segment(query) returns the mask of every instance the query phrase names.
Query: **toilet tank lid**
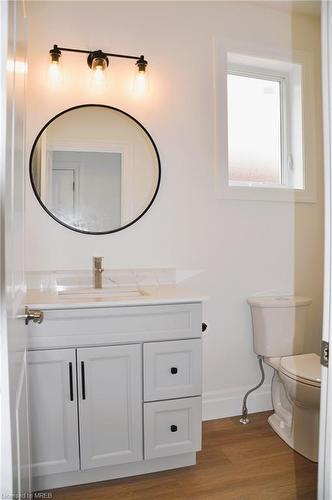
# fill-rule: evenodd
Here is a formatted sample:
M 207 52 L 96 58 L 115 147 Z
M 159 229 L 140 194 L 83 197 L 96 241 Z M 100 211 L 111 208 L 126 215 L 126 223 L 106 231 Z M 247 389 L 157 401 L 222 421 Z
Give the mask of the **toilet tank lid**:
M 278 307 L 282 308 L 289 307 L 305 306 L 311 304 L 312 299 L 308 297 L 298 296 L 289 296 L 284 295 L 280 296 L 259 296 L 249 297 L 247 300 L 248 304 L 252 305 L 256 307 Z

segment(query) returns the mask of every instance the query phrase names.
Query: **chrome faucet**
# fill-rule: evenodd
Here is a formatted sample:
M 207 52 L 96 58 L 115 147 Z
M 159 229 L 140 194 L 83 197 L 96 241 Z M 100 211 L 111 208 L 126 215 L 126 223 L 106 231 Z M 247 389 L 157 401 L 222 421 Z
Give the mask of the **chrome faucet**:
M 102 274 L 104 270 L 102 266 L 102 261 L 103 257 L 93 257 L 93 266 L 94 264 L 93 270 L 94 276 L 94 280 L 93 284 L 95 289 L 101 289 L 102 287 Z

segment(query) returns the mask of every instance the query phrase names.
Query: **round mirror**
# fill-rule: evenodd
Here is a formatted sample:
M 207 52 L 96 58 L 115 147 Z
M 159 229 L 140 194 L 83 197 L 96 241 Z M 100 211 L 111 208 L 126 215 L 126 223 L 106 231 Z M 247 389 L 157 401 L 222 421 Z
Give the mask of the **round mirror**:
M 38 200 L 44 209 L 58 222 L 72 230 L 90 234 L 105 234 L 121 230 L 137 221 L 149 209 L 155 198 L 160 184 L 160 161 L 157 149 L 147 130 L 135 119 L 123 111 L 104 105 L 82 105 L 67 110 L 57 115 L 45 125 L 35 140 L 30 157 L 30 176 L 33 189 Z

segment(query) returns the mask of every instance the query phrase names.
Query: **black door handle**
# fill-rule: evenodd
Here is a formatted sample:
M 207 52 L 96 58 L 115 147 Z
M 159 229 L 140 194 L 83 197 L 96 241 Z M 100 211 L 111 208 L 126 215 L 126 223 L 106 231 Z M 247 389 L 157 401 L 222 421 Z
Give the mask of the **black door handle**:
M 202 324 L 202 331 L 203 333 L 207 330 L 208 326 L 204 321 Z
M 176 432 L 178 429 L 177 425 L 171 425 L 170 430 L 171 428 L 171 432 Z
M 69 381 L 70 397 L 70 401 L 72 401 L 74 400 L 73 389 L 73 375 L 72 366 L 72 362 L 69 362 Z
M 171 367 L 171 370 L 170 370 L 172 374 L 177 374 L 178 370 L 176 367 Z
M 81 370 L 82 388 L 82 399 L 85 400 L 86 398 L 85 381 L 85 370 L 84 363 L 82 360 L 81 365 Z

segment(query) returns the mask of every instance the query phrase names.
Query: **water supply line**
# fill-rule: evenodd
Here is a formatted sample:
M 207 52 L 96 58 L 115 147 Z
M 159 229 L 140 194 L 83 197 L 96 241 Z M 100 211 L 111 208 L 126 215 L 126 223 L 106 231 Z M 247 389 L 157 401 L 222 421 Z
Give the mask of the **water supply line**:
M 246 393 L 243 399 L 242 410 L 242 415 L 240 421 L 240 423 L 244 424 L 248 424 L 250 421 L 248 417 L 247 400 L 247 399 L 249 395 L 260 387 L 261 387 L 264 382 L 265 378 L 265 375 L 263 365 L 263 356 L 259 355 L 257 355 L 258 360 L 261 373 L 261 378 L 260 382 Z

